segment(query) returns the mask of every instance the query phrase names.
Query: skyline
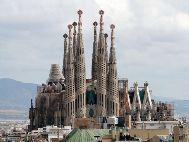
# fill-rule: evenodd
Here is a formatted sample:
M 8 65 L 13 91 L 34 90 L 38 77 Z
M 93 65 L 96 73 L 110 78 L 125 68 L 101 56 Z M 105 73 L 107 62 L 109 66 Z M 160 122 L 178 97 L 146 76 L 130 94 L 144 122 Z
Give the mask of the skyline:
M 104 17 L 105 27 L 105 31 L 110 35 L 109 25 L 115 23 L 115 43 L 117 60 L 118 74 L 119 77 L 128 78 L 131 87 L 136 80 L 141 87 L 145 81 L 149 82 L 150 89 L 152 89 L 152 95 L 159 96 L 164 96 L 183 99 L 189 99 L 187 88 L 189 76 L 188 75 L 189 67 L 187 62 L 189 50 L 187 46 L 189 34 L 189 12 L 187 9 L 189 2 L 186 1 L 181 4 L 177 1 L 154 1 L 137 3 L 131 0 L 115 2 L 111 1 L 110 2 L 94 0 L 95 1 L 83 1 L 79 3 L 71 1 L 55 1 L 57 2 L 43 1 L 38 2 L 36 1 L 26 2 L 22 0 L 16 2 L 3 0 L 1 1 L 0 10 L 0 64 L 1 68 L 0 73 L 0 78 L 9 77 L 21 81 L 42 84 L 47 78 L 49 73 L 50 65 L 57 62 L 61 67 L 63 58 L 63 39 L 62 35 L 66 32 L 68 32 L 67 25 L 77 20 L 77 10 L 80 9 L 84 12 L 82 17 L 83 21 L 84 45 L 85 51 L 87 78 L 91 77 L 91 64 L 93 33 L 93 24 L 95 18 L 98 23 L 98 11 L 102 8 L 105 12 Z M 109 35 L 108 41 L 110 48 L 110 36 Z

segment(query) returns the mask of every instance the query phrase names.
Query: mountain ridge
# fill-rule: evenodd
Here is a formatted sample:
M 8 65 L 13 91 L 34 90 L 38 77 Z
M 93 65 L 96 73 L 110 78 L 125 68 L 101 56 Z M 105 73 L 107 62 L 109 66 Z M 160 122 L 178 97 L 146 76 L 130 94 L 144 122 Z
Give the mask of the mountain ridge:
M 38 85 L 34 83 L 26 83 L 12 79 L 8 78 L 0 78 L 0 119 L 28 119 L 28 112 L 30 105 L 30 100 L 35 98 L 37 94 L 37 87 Z M 189 100 L 180 100 L 172 98 L 158 96 L 154 96 L 153 94 L 152 98 L 157 101 L 168 102 L 173 103 L 175 107 L 175 113 L 178 114 L 189 114 L 189 110 L 188 112 L 189 106 Z
M 35 97 L 37 93 L 37 84 L 31 83 L 26 83 L 12 79 L 8 78 L 0 78 L 0 119 L 19 119 L 26 118 L 28 113 L 28 109 L 30 105 L 30 100 L 35 98 Z

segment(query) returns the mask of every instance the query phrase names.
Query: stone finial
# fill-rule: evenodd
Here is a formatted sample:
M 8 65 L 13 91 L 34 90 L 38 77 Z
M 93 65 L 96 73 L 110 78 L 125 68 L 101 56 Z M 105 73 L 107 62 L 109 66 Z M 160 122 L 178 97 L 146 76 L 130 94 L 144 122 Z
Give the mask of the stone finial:
M 145 80 L 144 86 L 147 87 L 148 86 L 148 82 L 146 81 Z
M 75 28 L 77 26 L 77 22 L 73 22 L 72 26 L 73 25 Z
M 103 10 L 100 10 L 99 13 L 101 16 L 105 13 L 104 12 Z
M 83 13 L 83 11 L 82 10 L 78 10 L 78 12 L 77 12 L 79 16 L 80 18 Z
M 115 29 L 115 25 L 113 24 L 111 24 L 110 27 L 111 30 Z
M 104 35 L 105 39 L 107 39 L 108 35 L 106 32 Z
M 134 82 L 134 86 L 138 86 L 138 83 L 136 82 Z
M 65 39 L 69 36 L 65 33 L 63 36 Z
M 93 24 L 95 27 L 99 24 L 95 21 Z

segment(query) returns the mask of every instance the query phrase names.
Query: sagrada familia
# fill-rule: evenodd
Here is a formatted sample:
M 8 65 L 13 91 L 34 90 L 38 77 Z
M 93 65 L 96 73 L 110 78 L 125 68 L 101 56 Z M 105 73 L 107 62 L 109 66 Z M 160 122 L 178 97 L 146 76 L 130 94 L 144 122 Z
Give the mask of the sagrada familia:
M 94 35 L 92 59 L 92 69 L 91 73 L 92 75 L 91 79 L 86 79 L 85 50 L 83 42 L 82 25 L 81 17 L 83 13 L 80 9 L 78 12 L 79 17 L 78 22 L 73 22 L 73 24 L 68 26 L 68 34 L 64 34 L 64 46 L 63 67 L 61 70 L 58 64 L 52 64 L 51 67 L 49 77 L 46 82 L 37 88 L 38 93 L 35 100 L 35 107 L 31 99 L 31 106 L 29 111 L 30 125 L 30 130 L 36 129 L 48 125 L 55 125 L 59 126 L 66 125 L 71 125 L 72 127 L 87 128 L 91 127 L 96 128 L 100 127 L 97 121 L 98 119 L 106 117 L 120 117 L 124 118 L 125 122 L 129 127 L 129 121 L 139 121 L 158 120 L 159 118 L 153 100 L 151 100 L 150 93 L 147 82 L 144 83 L 144 87 L 139 87 L 136 81 L 133 88 L 129 89 L 127 79 L 118 79 L 115 40 L 115 25 L 110 25 L 111 34 L 110 37 L 111 41 L 109 54 L 108 51 L 108 42 L 107 44 L 108 35 L 104 31 L 104 23 L 103 19 L 104 11 L 99 10 L 100 18 L 99 24 L 96 22 L 93 23 L 94 29 Z M 98 34 L 97 26 L 100 29 Z

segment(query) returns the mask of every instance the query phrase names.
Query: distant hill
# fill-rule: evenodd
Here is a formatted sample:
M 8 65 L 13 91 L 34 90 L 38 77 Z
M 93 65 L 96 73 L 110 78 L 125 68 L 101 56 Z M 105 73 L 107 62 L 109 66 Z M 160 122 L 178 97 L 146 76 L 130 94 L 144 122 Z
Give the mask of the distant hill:
M 26 117 L 28 109 L 30 105 L 30 102 L 31 98 L 34 99 L 36 95 L 37 85 L 38 84 L 26 83 L 7 78 L 0 78 L 0 119 L 19 119 L 25 117 Z
M 28 110 L 30 106 L 30 101 L 32 97 L 34 99 L 37 93 L 37 84 L 29 83 L 25 83 L 11 79 L 7 78 L 0 78 L 0 120 L 3 119 L 27 119 L 28 117 Z M 181 115 L 185 115 L 189 116 L 189 100 L 178 100 L 171 98 L 162 97 L 158 96 L 151 97 L 157 101 L 168 102 L 174 103 L 175 109 L 175 113 Z

